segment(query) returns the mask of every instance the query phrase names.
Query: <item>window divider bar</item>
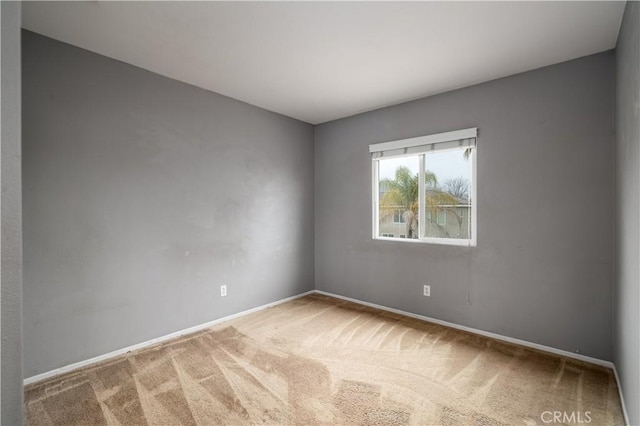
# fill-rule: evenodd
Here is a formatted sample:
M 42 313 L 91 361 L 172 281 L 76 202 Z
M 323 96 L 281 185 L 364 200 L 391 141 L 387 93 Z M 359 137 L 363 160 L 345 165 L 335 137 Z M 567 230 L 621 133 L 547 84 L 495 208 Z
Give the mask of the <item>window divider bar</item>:
M 378 238 L 379 234 L 379 161 L 372 161 L 372 181 L 373 179 L 372 188 L 372 218 L 373 220 L 372 229 L 373 239 Z
M 419 193 L 418 200 L 419 198 L 418 205 L 419 220 L 418 223 L 418 239 L 421 239 L 423 237 L 426 224 L 425 219 L 425 209 L 426 211 L 425 202 L 425 155 L 423 154 L 419 156 L 419 178 L 418 187 Z

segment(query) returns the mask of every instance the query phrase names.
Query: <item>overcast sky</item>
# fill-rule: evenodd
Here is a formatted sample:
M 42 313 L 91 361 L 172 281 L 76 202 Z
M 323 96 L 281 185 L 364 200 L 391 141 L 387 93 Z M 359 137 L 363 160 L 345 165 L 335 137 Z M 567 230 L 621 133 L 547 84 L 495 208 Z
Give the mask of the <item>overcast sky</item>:
M 440 185 L 449 179 L 461 176 L 470 181 L 470 160 L 464 159 L 463 152 L 459 150 L 452 151 L 437 151 L 432 153 L 428 153 L 426 157 L 426 165 L 425 169 L 436 174 Z M 397 167 L 402 166 L 408 167 L 413 173 L 417 174 L 419 170 L 418 156 L 387 159 L 379 160 L 379 173 L 380 179 L 388 178 L 393 180 Z

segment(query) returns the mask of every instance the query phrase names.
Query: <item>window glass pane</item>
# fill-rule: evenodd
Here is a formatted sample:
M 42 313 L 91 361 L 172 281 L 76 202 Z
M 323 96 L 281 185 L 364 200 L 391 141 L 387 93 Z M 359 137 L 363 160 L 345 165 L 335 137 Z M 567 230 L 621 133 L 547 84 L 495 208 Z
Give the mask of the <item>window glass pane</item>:
M 379 223 L 378 230 L 379 236 L 385 237 L 418 238 L 418 200 L 419 190 L 418 185 L 419 163 L 420 156 L 414 156 L 378 160 L 378 170 L 379 208 L 378 217 Z
M 427 152 L 424 157 L 425 183 L 425 224 L 423 232 L 423 237 L 434 238 L 470 239 L 471 213 L 472 204 L 471 195 L 471 160 L 472 150 L 462 147 L 460 148 L 439 151 Z

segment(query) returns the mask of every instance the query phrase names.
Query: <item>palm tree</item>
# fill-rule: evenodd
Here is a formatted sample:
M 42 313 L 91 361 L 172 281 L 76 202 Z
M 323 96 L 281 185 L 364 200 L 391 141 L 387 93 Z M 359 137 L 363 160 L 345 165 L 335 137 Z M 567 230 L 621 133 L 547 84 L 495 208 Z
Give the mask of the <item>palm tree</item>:
M 417 173 L 413 174 L 407 166 L 399 166 L 396 170 L 394 179 L 385 178 L 380 181 L 380 188 L 385 188 L 380 201 L 380 216 L 388 218 L 393 215 L 395 210 L 401 210 L 403 220 L 406 225 L 406 238 L 418 238 L 419 190 L 419 178 Z M 456 209 L 458 198 L 454 195 L 439 188 L 437 176 L 433 172 L 426 170 L 425 175 L 425 208 L 430 213 L 432 218 L 437 218 L 438 212 L 447 211 L 453 214 L 459 222 L 459 227 L 463 226 L 462 221 Z M 440 235 L 450 237 L 448 231 L 437 223 L 437 219 L 430 221 L 427 225 L 435 228 Z
M 403 218 L 406 224 L 406 234 L 407 238 L 418 238 L 417 227 L 418 229 L 418 217 L 419 181 L 418 174 L 413 174 L 409 168 L 405 166 L 399 166 L 396 170 L 394 180 L 386 178 L 380 181 L 380 187 L 387 189 L 380 200 L 381 216 L 388 216 L 392 215 L 394 211 L 399 209 L 404 210 L 403 214 Z M 437 177 L 433 172 L 425 171 L 425 183 L 427 187 L 437 187 Z
M 418 206 L 418 193 L 419 189 L 418 180 L 418 175 L 412 173 L 408 167 L 404 166 L 399 166 L 396 170 L 394 179 L 390 179 L 386 178 L 381 180 L 381 187 L 386 189 L 380 204 L 385 207 L 400 207 L 406 210 L 417 212 Z

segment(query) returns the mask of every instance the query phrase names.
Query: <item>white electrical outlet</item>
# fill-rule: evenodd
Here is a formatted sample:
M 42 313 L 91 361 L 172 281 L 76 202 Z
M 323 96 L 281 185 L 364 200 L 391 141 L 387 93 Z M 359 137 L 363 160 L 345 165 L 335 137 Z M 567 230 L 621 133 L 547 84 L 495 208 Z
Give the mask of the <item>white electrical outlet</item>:
M 220 291 L 221 297 L 223 297 L 227 296 L 227 287 L 226 285 L 222 285 L 221 287 L 220 285 Z
M 423 295 L 429 297 L 430 297 L 430 286 L 428 285 L 424 285 L 423 288 Z

